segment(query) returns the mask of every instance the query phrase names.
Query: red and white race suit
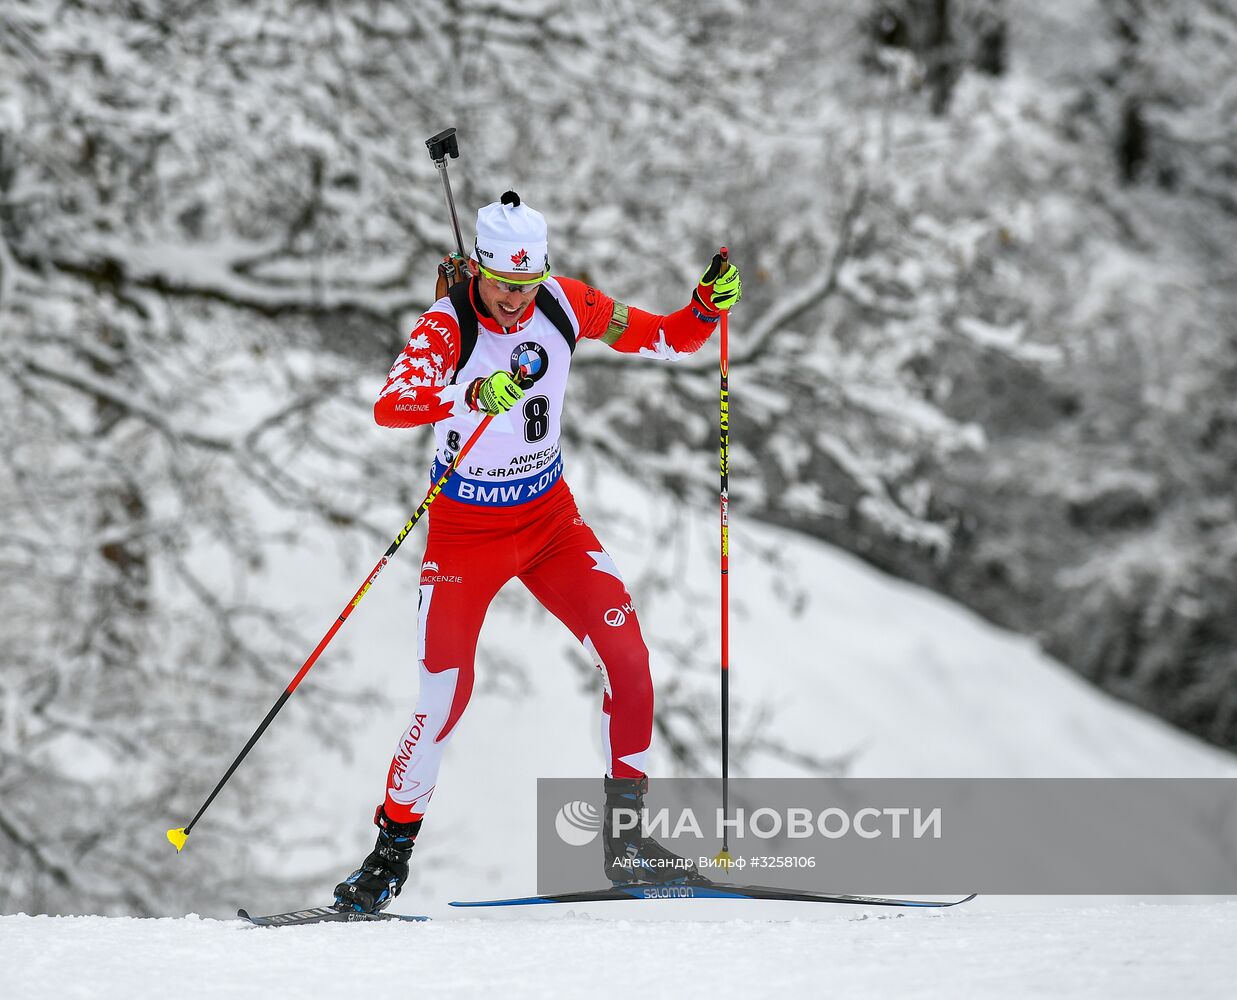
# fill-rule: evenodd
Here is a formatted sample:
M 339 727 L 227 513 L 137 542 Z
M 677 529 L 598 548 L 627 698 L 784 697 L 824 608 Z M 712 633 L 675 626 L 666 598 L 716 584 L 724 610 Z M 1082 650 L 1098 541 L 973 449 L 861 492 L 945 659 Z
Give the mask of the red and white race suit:
M 563 403 L 573 350 L 562 333 L 533 303 L 513 328 L 505 331 L 483 312 L 473 284 L 470 293 L 477 320 L 477 343 L 460 367 L 460 325 L 450 297 L 438 300 L 417 322 L 375 405 L 375 419 L 384 426 L 409 427 L 433 422 L 437 435 L 432 478 L 437 479 L 484 416 L 466 405 L 463 392 L 472 381 L 500 370 L 525 372 L 525 396 L 508 413 L 497 416 L 473 446 L 428 512 L 429 532 L 420 581 L 418 643 L 420 690 L 412 721 L 399 742 L 389 770 L 384 808 L 388 817 L 401 823 L 421 818 L 434 789 L 444 749 L 471 696 L 478 633 L 490 602 L 502 586 L 515 577 L 577 637 L 599 668 L 603 680 L 602 735 L 610 777 L 641 778 L 651 739 L 654 706 L 648 656 L 631 597 L 615 565 L 581 515 L 563 477 L 559 441 Z M 619 351 L 670 360 L 699 350 L 714 329 L 719 316 L 692 304 L 666 317 L 629 307 L 573 278 L 549 278 L 544 284 L 569 318 L 576 343 L 598 339 Z

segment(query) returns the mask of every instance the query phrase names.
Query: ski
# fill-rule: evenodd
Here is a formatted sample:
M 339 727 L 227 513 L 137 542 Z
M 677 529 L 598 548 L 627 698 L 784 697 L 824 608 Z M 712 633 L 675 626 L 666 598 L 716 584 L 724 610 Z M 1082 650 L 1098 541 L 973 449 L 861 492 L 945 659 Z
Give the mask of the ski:
M 525 905 L 614 901 L 624 900 L 695 899 L 767 900 L 898 907 L 944 908 L 959 905 L 975 898 L 976 893 L 954 900 L 916 900 L 896 897 L 838 894 L 752 885 L 714 883 L 654 885 L 646 883 L 597 889 L 490 900 L 454 901 L 449 905 L 462 907 Z
M 256 926 L 290 926 L 329 922 L 353 922 L 404 921 L 418 922 L 430 920 L 428 916 L 395 914 L 383 912 L 375 913 L 364 913 L 332 906 L 321 906 L 264 916 L 252 916 L 244 908 L 238 909 L 237 914 L 241 918 Z

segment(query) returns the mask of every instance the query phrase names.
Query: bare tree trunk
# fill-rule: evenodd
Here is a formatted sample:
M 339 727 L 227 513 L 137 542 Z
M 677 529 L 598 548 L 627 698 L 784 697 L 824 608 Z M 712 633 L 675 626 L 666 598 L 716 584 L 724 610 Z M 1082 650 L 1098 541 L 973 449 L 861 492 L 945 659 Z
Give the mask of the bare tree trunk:
M 923 53 L 926 65 L 926 79 L 930 96 L 930 108 L 933 115 L 939 117 L 947 112 L 953 87 L 957 74 L 952 47 L 952 34 L 950 29 L 948 0 L 927 0 L 923 7 L 924 38 Z

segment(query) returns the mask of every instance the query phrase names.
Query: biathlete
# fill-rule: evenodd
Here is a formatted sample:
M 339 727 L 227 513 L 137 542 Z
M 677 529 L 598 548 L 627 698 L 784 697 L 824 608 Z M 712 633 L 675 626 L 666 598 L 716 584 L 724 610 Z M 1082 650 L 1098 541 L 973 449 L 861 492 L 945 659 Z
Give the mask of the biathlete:
M 385 799 L 374 814 L 379 833 L 373 853 L 335 889 L 337 903 L 367 913 L 383 909 L 401 890 L 447 744 L 471 697 L 477 639 L 489 604 L 502 586 L 515 577 L 574 634 L 598 667 L 603 681 L 601 732 L 607 763 L 603 833 L 606 875 L 615 883 L 704 880 L 692 866 L 637 830 L 619 832 L 615 809 L 642 809 L 653 723 L 653 695 L 647 650 L 632 599 L 615 564 L 580 514 L 562 473 L 560 438 L 563 402 L 573 351 L 583 341 L 600 341 L 617 351 L 671 361 L 699 350 L 742 292 L 738 269 L 717 254 L 684 308 L 663 317 L 626 305 L 576 279 L 551 276 L 546 219 L 510 191 L 478 212 L 473 253 L 464 279 L 452 285 L 416 323 L 375 404 L 375 420 L 388 428 L 434 424 L 437 448 L 431 478 L 437 480 L 486 413 L 496 415 L 433 502 L 420 581 L 417 650 L 421 685 L 412 721 L 399 741 L 387 775 Z

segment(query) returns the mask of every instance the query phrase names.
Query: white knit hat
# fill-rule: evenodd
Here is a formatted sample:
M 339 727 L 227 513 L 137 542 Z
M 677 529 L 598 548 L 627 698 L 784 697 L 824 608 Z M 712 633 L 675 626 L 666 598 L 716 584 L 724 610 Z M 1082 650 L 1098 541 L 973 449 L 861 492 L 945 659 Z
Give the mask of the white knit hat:
M 547 225 L 543 214 L 521 204 L 518 194 L 510 191 L 503 193 L 501 201 L 484 206 L 477 213 L 475 255 L 483 266 L 494 271 L 540 275 L 549 270 Z

